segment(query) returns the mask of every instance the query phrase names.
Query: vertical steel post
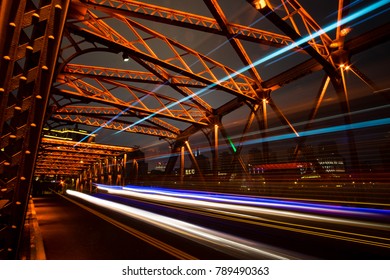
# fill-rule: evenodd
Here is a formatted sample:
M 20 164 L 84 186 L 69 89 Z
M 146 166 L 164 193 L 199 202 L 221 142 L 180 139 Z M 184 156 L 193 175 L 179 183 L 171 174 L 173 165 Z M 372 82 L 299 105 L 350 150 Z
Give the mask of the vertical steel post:
M 127 173 L 126 169 L 127 165 L 127 156 L 126 152 L 123 156 L 123 161 L 122 176 L 122 181 L 121 185 L 123 185 L 123 187 L 126 183 L 127 177 Z
M 184 182 L 184 176 L 185 160 L 185 147 L 183 146 L 181 146 L 180 151 L 180 183 L 183 184 Z
M 218 176 L 219 169 L 218 166 L 218 152 L 219 146 L 218 139 L 219 127 L 216 123 L 214 126 L 214 133 L 213 138 L 214 142 L 213 151 L 213 168 L 214 178 L 216 179 Z

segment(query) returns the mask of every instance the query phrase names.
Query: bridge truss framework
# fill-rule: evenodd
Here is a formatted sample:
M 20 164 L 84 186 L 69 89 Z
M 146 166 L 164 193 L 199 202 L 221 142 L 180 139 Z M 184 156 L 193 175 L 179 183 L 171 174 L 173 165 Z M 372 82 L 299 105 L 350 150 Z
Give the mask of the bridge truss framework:
M 232 148 L 233 164 L 247 170 L 240 153 L 252 124 L 257 122 L 262 138 L 267 138 L 269 131 L 268 115 L 271 110 L 289 132 L 299 136 L 297 129 L 274 99 L 279 89 L 314 72 L 324 72 L 305 130 L 309 129 L 309 124 L 317 117 L 318 109 L 323 102 L 325 93 L 331 85 L 335 93 L 346 124 L 352 124 L 345 74 L 348 69 L 374 92 L 381 89 L 351 62 L 354 55 L 372 48 L 389 40 L 390 26 L 387 22 L 355 37 L 350 37 L 349 21 L 327 31 L 305 7 L 305 1 L 248 1 L 241 3 L 250 17 L 263 19 L 253 25 L 236 23 L 224 0 L 203 0 L 201 9 L 190 12 L 171 6 L 156 5 L 130 0 L 3 0 L 0 5 L 0 61 L 0 258 L 17 258 L 27 206 L 34 174 L 51 173 L 77 177 L 83 174 L 98 174 L 100 169 L 91 167 L 107 160 L 100 157 L 89 164 L 73 162 L 68 156 L 74 152 L 72 144 L 42 138 L 42 130 L 75 124 L 127 133 L 142 134 L 166 140 L 172 149 L 165 171 L 171 174 L 180 156 L 182 178 L 184 170 L 183 159 L 186 150 L 200 174 L 190 143 L 190 137 L 202 131 L 208 141 L 213 156 L 212 171 L 218 173 L 218 152 L 220 137 Z M 300 58 L 264 80 L 259 63 L 263 50 L 286 50 L 281 53 L 295 55 Z M 233 146 L 223 118 L 243 107 L 250 108 L 241 135 Z M 349 16 L 350 1 L 338 0 L 336 19 L 340 21 Z M 352 131 L 347 131 L 351 161 L 357 169 L 359 164 Z M 207 45 L 230 50 L 229 56 L 235 56 L 234 63 L 218 56 L 219 49 L 209 49 Z M 295 154 L 299 153 L 306 137 L 300 137 L 296 144 Z M 124 166 L 127 160 L 123 156 L 130 148 L 121 147 L 119 154 Z M 268 144 L 262 143 L 263 154 L 268 154 Z M 389 9 L 387 1 L 376 1 L 382 3 L 381 9 Z M 56 166 L 58 158 L 70 166 Z M 61 148 L 54 154 L 52 148 L 56 143 Z M 78 143 L 80 147 L 84 145 L 91 151 L 93 145 Z M 268 26 L 263 28 L 262 21 L 268 21 Z M 259 53 L 253 54 L 253 48 L 257 48 Z

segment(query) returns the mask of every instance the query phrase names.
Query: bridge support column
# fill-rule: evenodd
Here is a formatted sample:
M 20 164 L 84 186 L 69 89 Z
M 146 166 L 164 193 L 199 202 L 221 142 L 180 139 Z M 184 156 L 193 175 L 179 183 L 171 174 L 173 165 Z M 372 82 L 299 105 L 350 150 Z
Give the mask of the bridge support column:
M 198 175 L 202 182 L 204 182 L 204 179 L 202 171 L 199 166 L 198 162 L 192 151 L 192 150 L 188 141 L 185 141 L 185 144 L 190 156 L 192 162 L 195 167 L 197 177 Z
M 212 160 L 213 168 L 213 172 L 215 180 L 218 176 L 219 168 L 218 160 L 219 138 L 218 139 L 219 128 L 218 124 L 216 124 L 214 125 L 213 138 L 213 152 L 212 150 L 213 158 L 213 162 Z
M 181 146 L 180 151 L 180 183 L 183 184 L 184 182 L 184 177 L 185 161 L 185 147 L 183 146 Z
M 133 159 L 133 165 L 134 177 L 134 181 L 136 182 L 138 181 L 138 177 L 139 167 L 138 163 L 136 159 Z
M 126 183 L 127 177 L 126 171 L 127 163 L 127 156 L 126 152 L 123 156 L 122 173 L 122 180 L 121 185 L 124 186 L 127 182 Z

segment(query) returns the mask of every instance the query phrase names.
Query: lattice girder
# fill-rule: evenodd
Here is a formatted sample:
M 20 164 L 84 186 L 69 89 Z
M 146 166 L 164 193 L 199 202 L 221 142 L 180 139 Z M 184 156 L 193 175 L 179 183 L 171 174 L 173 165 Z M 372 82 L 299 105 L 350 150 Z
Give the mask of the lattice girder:
M 225 36 L 226 34 L 215 19 L 200 15 L 169 8 L 167 8 L 137 1 L 121 0 L 98 0 L 90 1 L 86 0 L 81 2 L 83 2 L 89 7 L 110 14 L 119 14 L 123 16 L 145 19 L 152 21 L 164 23 L 192 29 Z M 293 42 L 289 37 L 284 35 L 230 22 L 229 22 L 228 26 L 232 35 L 233 36 L 239 39 L 277 47 L 283 47 L 292 44 Z
M 99 117 L 90 117 L 83 115 L 68 115 L 52 114 L 51 119 L 59 121 L 65 121 L 69 123 L 83 124 L 92 127 L 101 127 L 107 129 L 111 129 L 117 131 L 135 133 L 143 134 L 162 138 L 166 138 L 175 139 L 178 135 L 166 130 L 159 129 L 155 127 L 143 125 L 136 125 L 135 123 L 131 123 L 118 120 L 113 120 L 110 118 L 103 119 L 105 118 L 100 115 Z
M 18 257 L 20 243 L 30 190 L 38 147 L 49 95 L 49 91 L 52 81 L 66 15 L 70 0 L 54 0 L 40 1 L 22 0 L 20 1 L 1 1 L 1 10 L 9 12 L 1 20 L 0 77 L 0 201 L 7 201 L 0 208 L 0 222 L 4 228 L 0 231 L 0 259 L 4 258 L 13 259 Z

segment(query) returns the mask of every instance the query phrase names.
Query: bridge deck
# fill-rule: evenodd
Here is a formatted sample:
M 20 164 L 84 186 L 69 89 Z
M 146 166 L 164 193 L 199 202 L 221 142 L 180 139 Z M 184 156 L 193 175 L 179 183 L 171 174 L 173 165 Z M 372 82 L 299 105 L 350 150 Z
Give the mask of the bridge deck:
M 105 259 L 109 260 L 132 259 L 172 259 L 173 257 L 131 235 L 97 216 L 93 214 L 57 195 L 47 195 L 45 196 L 32 198 L 45 250 L 46 259 L 53 260 L 98 260 Z

